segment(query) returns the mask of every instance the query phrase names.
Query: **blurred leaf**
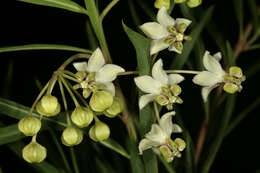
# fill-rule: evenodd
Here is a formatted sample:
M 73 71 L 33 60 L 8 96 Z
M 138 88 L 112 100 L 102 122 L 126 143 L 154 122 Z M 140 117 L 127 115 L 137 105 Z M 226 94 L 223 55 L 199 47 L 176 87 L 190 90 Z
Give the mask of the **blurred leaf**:
M 85 9 L 78 4 L 70 0 L 17 0 L 20 1 L 28 3 L 32 3 L 33 4 L 46 6 L 59 8 L 74 12 L 79 13 L 86 14 L 87 16 L 88 12 L 87 13 L 86 9 Z
M 161 161 L 168 172 L 169 173 L 176 173 L 176 172 L 171 164 L 166 162 L 164 158 L 162 156 L 158 156 L 160 161 Z
M 82 48 L 75 47 L 71 46 L 64 45 L 50 44 L 26 44 L 28 45 L 14 46 L 4 47 L 0 48 L 0 53 L 5 52 L 19 51 L 30 50 L 60 50 L 73 51 L 87 53 L 92 53 L 92 51 Z
M 98 170 L 99 173 L 116 173 L 106 160 L 102 159 L 102 161 L 99 159 L 95 157 L 95 159 Z
M 197 24 L 197 23 L 196 19 L 192 13 L 192 11 L 189 7 L 188 9 L 188 6 L 184 3 L 180 4 L 179 6 L 184 17 L 192 21 L 192 24 Z
M 175 6 L 175 4 L 174 0 L 170 0 L 170 6 L 168 10 L 168 13 L 171 14 L 172 13 Z
M 133 0 L 128 0 L 128 4 L 131 15 L 132 18 L 135 25 L 137 26 L 142 24 L 141 20 L 138 14 L 134 5 Z
M 14 125 L 10 125 L 5 127 L 1 127 L 0 130 L 0 145 L 6 144 L 9 143 L 25 138 L 26 136 L 19 131 L 18 128 L 17 124 L 12 124 Z
M 213 12 L 214 7 L 213 6 L 209 8 L 208 8 L 206 12 L 204 13 L 202 18 L 200 22 L 196 25 L 194 29 L 193 28 L 191 34 L 192 40 L 188 41 L 187 40 L 184 44 L 184 47 L 182 53 L 183 54 L 178 54 L 171 64 L 170 67 L 170 68 L 175 69 L 181 69 L 185 63 L 194 47 L 197 40 L 200 35 L 200 34 L 207 23 L 209 19 L 210 19 Z
M 1 91 L 1 96 L 5 98 L 7 98 L 8 97 L 10 92 L 13 74 L 14 69 L 13 67 L 13 63 L 12 58 L 9 62 L 7 74 L 6 75 L 3 83 L 3 87 Z
M 253 21 L 255 30 L 256 30 L 260 27 L 258 27 L 259 23 L 259 13 L 257 7 L 256 0 L 247 0 L 250 11 L 253 18 Z
M 260 72 L 260 60 L 258 60 L 253 66 L 249 67 L 249 68 L 245 73 L 245 75 L 247 79 L 253 76 L 258 72 Z
M 92 27 L 91 26 L 90 22 L 88 19 L 86 22 L 86 30 L 87 38 L 90 49 L 91 50 L 95 50 L 98 46 L 98 42 L 96 38 L 95 34 Z
M 0 173 L 4 173 L 3 172 L 1 168 L 0 166 Z
M 205 45 L 201 37 L 199 37 L 196 44 L 195 45 L 194 52 L 195 50 L 195 55 L 196 59 L 197 67 L 198 70 L 202 70 L 204 69 L 203 60 L 203 56 L 206 50 L 205 47 Z
M 260 44 L 256 44 L 254 45 L 253 45 L 246 49 L 246 51 L 258 49 L 260 49 Z
M 123 23 L 122 23 L 125 31 L 135 48 L 137 57 L 138 70 L 140 75 L 149 75 L 150 73 L 151 68 L 150 47 L 150 40 L 138 33 L 129 28 Z M 141 130 L 141 134 L 142 136 L 150 130 L 151 126 L 155 121 L 155 115 L 151 105 L 146 106 L 146 107 L 139 111 L 140 124 Z M 146 173 L 156 173 L 158 172 L 158 168 L 157 161 L 155 154 L 151 151 L 145 151 L 143 155 L 145 165 Z M 139 95 L 142 95 L 141 91 Z
M 154 5 L 152 1 L 152 3 L 148 2 L 149 1 L 136 0 L 136 2 L 142 10 L 152 21 L 156 21 L 156 16 L 154 12 L 153 11 L 154 7 L 153 5 Z M 152 6 L 150 5 L 151 4 L 152 4 Z
M 236 18 L 238 22 L 239 26 L 240 36 L 241 36 L 243 32 L 244 19 L 244 15 L 243 2 L 245 1 L 241 0 L 233 0 L 233 4 L 235 12 Z
M 235 64 L 235 59 L 233 55 L 233 51 L 229 41 L 226 41 L 226 42 L 227 56 L 226 54 L 227 58 L 229 67 L 230 66 L 234 66 Z

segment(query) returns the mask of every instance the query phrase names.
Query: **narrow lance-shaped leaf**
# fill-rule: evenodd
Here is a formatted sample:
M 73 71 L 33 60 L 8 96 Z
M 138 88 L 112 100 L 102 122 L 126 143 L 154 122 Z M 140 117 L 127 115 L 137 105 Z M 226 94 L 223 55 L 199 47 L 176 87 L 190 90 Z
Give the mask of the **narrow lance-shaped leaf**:
M 234 66 L 235 64 L 235 60 L 233 55 L 233 51 L 229 41 L 226 42 L 227 56 L 226 54 L 227 58 L 229 67 L 230 66 Z
M 235 10 L 235 14 L 239 25 L 240 36 L 242 35 L 244 22 L 244 15 L 243 2 L 245 1 L 241 0 L 233 0 L 233 5 Z
M 20 1 L 33 4 L 45 6 L 54 7 L 63 9 L 74 12 L 79 13 L 86 14 L 86 15 L 88 14 L 87 10 L 82 7 L 78 4 L 70 0 L 17 0 Z

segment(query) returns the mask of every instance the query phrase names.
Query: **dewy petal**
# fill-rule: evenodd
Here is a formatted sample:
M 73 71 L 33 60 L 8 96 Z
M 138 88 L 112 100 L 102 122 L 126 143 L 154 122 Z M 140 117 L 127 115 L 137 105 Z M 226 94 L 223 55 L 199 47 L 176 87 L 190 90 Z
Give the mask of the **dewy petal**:
M 186 24 L 188 28 L 188 26 L 192 23 L 192 21 L 184 18 L 177 18 L 176 21 L 176 25 L 178 25 L 182 23 Z
M 152 40 L 150 48 L 150 55 L 152 55 L 159 52 L 160 51 L 165 49 L 169 47 L 169 44 L 165 43 L 165 38 L 160 39 Z
M 145 136 L 147 139 L 152 141 L 158 144 L 159 145 L 164 144 L 168 136 L 166 134 L 161 128 L 158 124 L 152 124 L 152 127 L 150 132 L 145 135 Z
M 155 80 L 160 81 L 163 85 L 167 86 L 168 84 L 168 77 L 166 73 L 163 69 L 163 64 L 162 59 L 160 59 L 153 65 L 152 72 L 152 76 Z
M 203 86 L 212 86 L 218 83 L 221 83 L 223 80 L 223 78 L 211 72 L 207 71 L 203 71 L 198 74 L 194 76 L 193 80 L 192 80 L 195 84 Z
M 108 82 L 106 83 L 102 83 L 100 86 L 102 87 L 99 89 L 103 89 L 106 90 L 111 93 L 112 96 L 115 96 L 115 87 L 113 83 L 112 82 Z
M 208 96 L 212 90 L 218 86 L 219 85 L 212 85 L 214 86 L 204 87 L 203 87 L 201 91 L 202 97 L 204 102 L 208 102 L 207 101 Z
M 98 82 L 107 83 L 105 82 L 110 82 L 116 79 L 118 73 L 126 71 L 123 68 L 117 65 L 111 64 L 108 64 L 104 65 L 97 73 L 96 71 L 95 80 Z
M 220 64 L 216 59 L 217 58 L 212 57 L 209 52 L 210 51 L 206 51 L 203 58 L 203 63 L 205 68 L 209 71 L 216 74 L 220 75 L 224 75 L 225 73 Z
M 166 27 L 169 26 L 174 26 L 175 24 L 175 20 L 170 16 L 169 15 L 166 8 L 165 7 L 164 5 L 162 8 L 160 8 L 157 14 L 157 21 L 162 25 Z
M 218 52 L 214 54 L 213 57 L 218 61 L 220 61 L 222 59 L 222 55 L 221 52 Z
M 149 23 L 144 23 L 144 24 L 140 26 L 140 29 L 149 37 L 153 39 L 159 39 L 167 37 L 169 34 L 169 33 L 166 28 L 158 23 L 154 22 L 147 22 Z
M 139 154 L 142 154 L 144 150 L 150 149 L 150 148 L 159 146 L 159 144 L 155 142 L 151 141 L 147 139 L 142 139 L 139 144 L 139 148 L 138 146 L 139 150 Z
M 178 50 L 173 46 L 169 46 L 168 50 L 171 51 L 173 51 L 179 54 L 181 54 L 183 52 Z
M 163 115 L 161 118 L 159 123 L 161 128 L 167 136 L 168 137 L 170 137 L 173 130 L 172 116 L 176 114 L 175 113 L 174 111 L 170 112 L 169 112 Z
M 172 74 L 168 75 L 168 84 L 170 85 L 177 84 L 183 81 L 184 79 L 185 78 L 181 75 L 177 74 Z
M 151 94 L 147 94 L 142 96 L 139 98 L 139 109 L 141 110 L 143 108 L 149 103 L 155 99 L 157 95 Z
M 161 92 L 161 90 L 162 84 L 158 81 L 154 79 L 151 76 L 145 75 L 143 76 L 142 76 L 134 78 L 135 83 L 138 87 L 138 88 L 144 92 L 148 93 L 155 94 L 159 95 Z
M 85 62 L 75 62 L 77 63 L 73 63 L 74 68 L 78 71 L 80 71 L 85 72 L 87 68 L 87 63 Z
M 105 60 L 101 50 L 99 49 L 101 48 L 97 48 L 92 54 L 90 58 L 89 59 L 87 69 L 88 72 L 96 72 L 105 64 Z

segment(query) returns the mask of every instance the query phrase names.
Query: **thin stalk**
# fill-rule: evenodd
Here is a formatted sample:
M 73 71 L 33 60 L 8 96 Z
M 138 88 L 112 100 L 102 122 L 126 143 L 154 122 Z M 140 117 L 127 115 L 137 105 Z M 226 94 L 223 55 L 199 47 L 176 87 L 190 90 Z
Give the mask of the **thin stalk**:
M 160 121 L 159 110 L 158 111 L 157 103 L 155 102 L 153 102 L 155 114 L 156 116 L 156 118 L 159 124 Z
M 120 0 L 113 0 L 113 1 L 109 3 L 105 9 L 104 9 L 100 15 L 100 18 L 101 22 L 102 22 L 104 18 L 107 14 L 119 1 Z
M 76 107 L 80 106 L 75 96 L 71 90 L 67 83 L 61 75 L 60 78 L 65 87 L 73 100 L 74 103 Z
M 63 73 L 62 76 L 65 78 L 75 82 L 78 83 L 81 81 L 79 80 L 74 78 L 68 75 Z
M 73 73 L 67 70 L 63 70 L 62 72 L 66 74 L 76 78 L 76 74 Z
M 117 76 L 131 75 L 137 75 L 140 73 L 137 71 L 125 71 L 127 72 L 122 72 L 117 74 Z
M 71 157 L 74 169 L 75 173 L 80 173 L 79 170 L 76 158 L 75 152 L 73 147 L 70 147 L 70 149 Z
M 186 70 L 165 70 L 166 73 L 176 73 L 189 74 L 199 74 L 200 72 L 200 71 Z

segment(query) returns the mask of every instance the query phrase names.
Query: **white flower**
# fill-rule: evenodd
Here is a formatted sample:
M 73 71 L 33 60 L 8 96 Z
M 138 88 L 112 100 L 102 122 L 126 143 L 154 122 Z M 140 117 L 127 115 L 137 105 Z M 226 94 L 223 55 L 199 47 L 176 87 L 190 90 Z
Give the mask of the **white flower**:
M 221 66 L 219 62 L 220 61 L 222 56 L 220 52 L 217 53 L 212 56 L 211 57 L 210 52 L 206 51 L 203 58 L 203 64 L 207 71 L 203 71 L 198 74 L 193 78 L 193 82 L 196 84 L 203 86 L 202 91 L 202 97 L 205 103 L 207 100 L 208 95 L 211 91 L 222 83 L 224 83 L 225 84 L 223 88 L 226 92 L 231 93 L 233 93 L 237 91 L 241 91 L 242 89 L 241 83 L 245 80 L 245 78 L 242 73 L 242 70 L 238 67 L 234 66 L 229 68 L 229 73 L 226 73 Z
M 161 105 L 171 105 L 176 102 L 178 103 L 181 99 L 177 96 L 180 94 L 181 90 L 179 86 L 177 84 L 184 80 L 184 77 L 178 74 L 173 74 L 167 75 L 165 71 L 163 69 L 163 64 L 161 59 L 159 59 L 154 65 L 152 69 L 152 77 L 147 75 L 142 76 L 134 78 L 134 80 L 139 89 L 148 94 L 141 96 L 139 100 L 139 108 L 141 109 L 147 105 L 151 101 L 155 100 Z
M 167 10 L 164 5 L 158 12 L 157 15 L 157 19 L 158 23 L 156 22 L 152 22 L 144 23 L 144 24 L 140 26 L 140 29 L 149 37 L 153 39 L 151 43 L 150 52 L 151 56 L 152 55 L 164 49 L 168 48 L 170 52 L 171 51 L 174 51 L 180 54 L 182 51 L 183 46 L 182 44 L 183 40 L 187 40 L 192 39 L 188 36 L 184 36 L 184 32 L 186 29 L 191 23 L 191 21 L 187 19 L 181 18 L 174 19 L 170 16 L 168 15 Z
M 182 132 L 182 130 L 180 126 L 172 123 L 172 116 L 176 115 L 174 111 L 164 114 L 161 118 L 159 124 L 152 124 L 152 126 L 151 131 L 146 134 L 145 133 L 145 138 L 140 141 L 139 146 L 139 153 L 142 154 L 144 150 L 150 149 L 151 148 L 158 147 L 162 145 L 167 145 L 171 136 L 172 133 L 178 133 Z
M 73 63 L 73 65 L 79 73 L 80 72 L 84 72 L 85 76 L 82 80 L 80 84 L 81 88 L 85 89 L 85 91 L 87 90 L 92 91 L 96 89 L 103 89 L 109 91 L 114 97 L 115 93 L 115 88 L 113 83 L 112 83 L 116 78 L 118 73 L 126 71 L 123 68 L 117 65 L 111 64 L 105 64 L 105 60 L 100 48 L 97 48 L 93 53 L 89 59 L 88 62 L 83 62 Z

